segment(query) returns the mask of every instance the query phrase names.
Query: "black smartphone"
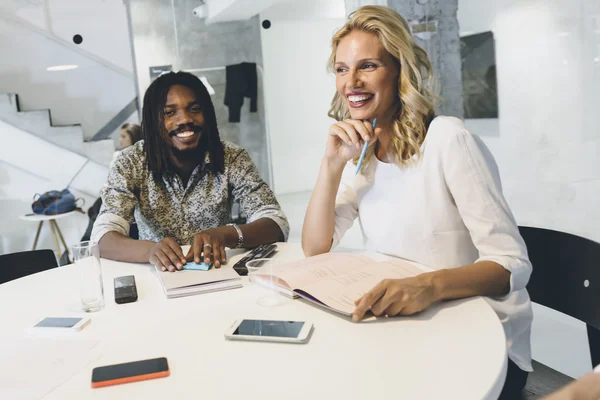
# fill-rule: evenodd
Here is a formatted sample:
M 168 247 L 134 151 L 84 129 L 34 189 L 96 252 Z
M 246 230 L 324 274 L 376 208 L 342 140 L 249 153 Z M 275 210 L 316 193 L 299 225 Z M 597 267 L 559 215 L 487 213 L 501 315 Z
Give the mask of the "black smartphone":
M 118 304 L 128 303 L 137 301 L 138 298 L 136 285 L 135 278 L 132 274 L 127 276 L 117 277 L 114 278 L 114 282 L 115 302 Z
M 235 264 L 233 265 L 233 269 L 241 276 L 246 276 L 248 273 L 248 271 L 245 264 L 249 261 L 260 258 L 268 258 L 272 257 L 277 249 L 277 244 L 269 244 L 267 245 L 261 245 L 254 249 L 244 257 Z
M 91 387 L 96 388 L 157 378 L 165 377 L 171 375 L 166 357 L 158 358 L 99 367 L 93 369 Z

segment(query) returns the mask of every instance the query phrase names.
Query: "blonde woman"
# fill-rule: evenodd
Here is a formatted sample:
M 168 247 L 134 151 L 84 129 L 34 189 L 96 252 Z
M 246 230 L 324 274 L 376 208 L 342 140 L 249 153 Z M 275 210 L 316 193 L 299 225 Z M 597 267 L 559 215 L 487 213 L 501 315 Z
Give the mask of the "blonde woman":
M 499 315 L 506 333 L 509 362 L 507 379 L 502 398 L 514 399 L 524 386 L 531 367 L 530 334 L 532 315 L 530 300 L 525 288 L 532 270 L 524 244 L 510 210 L 503 196 L 497 167 L 491 154 L 479 139 L 471 134 L 460 119 L 434 115 L 434 93 L 427 88 L 433 82 L 432 67 L 427 55 L 413 40 L 408 25 L 400 15 L 387 7 L 365 6 L 356 11 L 332 39 L 332 52 L 329 64 L 335 75 L 337 88 L 329 115 L 339 121 L 330 128 L 318 178 L 305 217 L 302 236 L 302 246 L 307 256 L 325 253 L 338 244 L 342 236 L 358 217 L 367 249 L 407 259 L 432 267 L 436 271 L 413 278 L 383 281 L 357 301 L 353 319 L 358 322 L 369 309 L 376 315 L 408 315 L 419 312 L 442 300 L 484 295 Z M 369 146 L 362 168 L 355 175 L 356 161 L 366 142 Z M 376 129 L 371 127 L 376 117 Z

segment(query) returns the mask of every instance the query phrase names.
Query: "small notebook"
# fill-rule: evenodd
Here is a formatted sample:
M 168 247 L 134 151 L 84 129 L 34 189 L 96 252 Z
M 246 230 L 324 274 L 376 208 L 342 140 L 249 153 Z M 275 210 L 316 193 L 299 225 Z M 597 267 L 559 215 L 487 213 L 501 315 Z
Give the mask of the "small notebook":
M 224 266 L 220 268 L 212 268 L 208 271 L 194 270 L 182 270 L 174 272 L 162 271 L 155 267 L 160 282 L 167 298 L 174 298 L 231 289 L 242 287 L 241 278 L 234 269 L 228 266 Z

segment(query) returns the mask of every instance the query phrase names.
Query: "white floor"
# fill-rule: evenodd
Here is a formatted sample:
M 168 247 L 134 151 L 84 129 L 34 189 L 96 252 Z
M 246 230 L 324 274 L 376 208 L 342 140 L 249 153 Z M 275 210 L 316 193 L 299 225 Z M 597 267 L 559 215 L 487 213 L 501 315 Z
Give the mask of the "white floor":
M 532 344 L 533 358 L 546 365 L 572 377 L 577 378 L 590 371 L 592 367 L 587 340 L 587 335 L 584 323 L 542 306 L 534 304 L 534 321 L 532 329 Z M 310 198 L 310 192 L 301 192 L 291 194 L 279 195 L 278 199 L 289 220 L 291 228 L 289 242 L 300 242 L 302 225 L 307 205 Z M 360 249 L 363 245 L 362 235 L 357 222 L 341 240 L 340 246 L 346 248 Z

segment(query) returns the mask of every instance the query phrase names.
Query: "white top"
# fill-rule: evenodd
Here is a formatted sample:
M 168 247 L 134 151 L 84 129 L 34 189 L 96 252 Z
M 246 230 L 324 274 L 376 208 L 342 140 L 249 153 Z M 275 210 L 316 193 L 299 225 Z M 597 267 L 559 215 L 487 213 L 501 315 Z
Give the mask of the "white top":
M 77 213 L 82 214 L 78 211 L 71 211 L 64 213 L 51 215 L 35 214 L 31 214 L 23 215 L 19 216 L 19 219 L 24 221 L 35 222 L 54 220 L 66 217 Z
M 468 400 L 497 399 L 503 385 L 506 372 L 506 353 L 504 333 L 496 315 L 486 302 L 479 297 L 440 304 L 418 316 L 363 323 L 353 323 L 347 318 L 327 311 L 302 300 L 292 300 L 282 297 L 282 305 L 264 308 L 256 303 L 266 290 L 243 279 L 244 288 L 167 300 L 151 265 L 102 260 L 102 269 L 107 308 L 97 313 L 82 313 L 79 301 L 79 277 L 76 265 L 57 268 L 0 285 L 0 304 L 9 305 L 0 308 L 0 321 L 11 321 L 0 328 L 0 399 L 35 398 L 68 400 L 91 399 L 230 399 L 234 400 L 381 399 L 427 399 Z M 26 330 L 44 316 L 63 316 L 73 314 L 91 318 L 91 322 L 79 332 L 58 334 L 74 346 L 68 354 L 79 350 L 90 340 L 98 342 L 89 354 L 80 351 L 81 361 L 73 376 L 55 382 L 56 388 L 42 396 L 6 395 L 11 385 L 20 384 L 32 389 L 49 379 L 58 379 L 63 368 L 75 362 L 76 357 L 65 355 L 48 370 L 48 357 L 65 345 L 48 346 L 46 341 L 37 344 L 31 351 L 14 355 L 6 349 L 16 348 L 15 341 L 24 338 Z M 307 345 L 229 341 L 224 338 L 225 332 L 237 318 L 313 321 L 315 328 Z M 98 389 L 90 388 L 92 369 L 99 366 L 144 359 L 167 356 L 171 372 L 170 377 Z M 118 305 L 114 302 L 113 277 L 134 274 L 140 298 L 134 303 Z M 282 260 L 296 260 L 304 257 L 300 245 L 282 243 L 275 258 Z M 229 267 L 242 256 L 230 256 Z
M 407 259 L 437 269 L 458 267 L 485 260 L 496 262 L 511 272 L 510 293 L 502 299 L 485 298 L 501 319 L 506 334 L 509 357 L 523 370 L 532 372 L 530 340 L 531 324 L 533 316 L 529 296 L 525 288 L 532 271 L 525 244 L 519 233 L 515 220 L 503 196 L 497 166 L 490 152 L 480 139 L 469 132 L 460 119 L 449 117 L 436 117 L 431 124 L 422 147 L 422 158 L 415 166 L 400 168 L 392 163 L 384 163 L 374 158 L 362 174 L 355 176 L 355 166 L 350 162 L 345 169 L 336 201 L 334 247 L 358 216 L 366 249 Z

